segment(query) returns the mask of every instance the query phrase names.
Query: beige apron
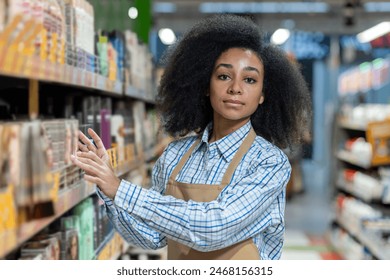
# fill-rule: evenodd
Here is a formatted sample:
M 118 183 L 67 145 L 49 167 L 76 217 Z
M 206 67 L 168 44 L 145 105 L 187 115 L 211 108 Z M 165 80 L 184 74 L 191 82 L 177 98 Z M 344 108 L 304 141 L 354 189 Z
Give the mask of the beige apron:
M 186 153 L 172 172 L 167 185 L 166 195 L 170 195 L 176 198 L 182 199 L 186 201 L 191 200 L 199 202 L 209 202 L 215 200 L 226 185 L 230 182 L 234 172 L 243 157 L 248 151 L 256 136 L 255 132 L 252 128 L 233 158 L 226 171 L 220 185 L 196 184 L 192 184 L 177 182 L 175 179 L 192 153 L 194 149 L 200 141 L 200 139 L 196 141 Z M 172 240 L 168 240 L 168 260 L 225 260 L 260 260 L 258 249 L 251 239 L 246 240 L 223 249 L 209 252 L 200 252 L 182 244 Z

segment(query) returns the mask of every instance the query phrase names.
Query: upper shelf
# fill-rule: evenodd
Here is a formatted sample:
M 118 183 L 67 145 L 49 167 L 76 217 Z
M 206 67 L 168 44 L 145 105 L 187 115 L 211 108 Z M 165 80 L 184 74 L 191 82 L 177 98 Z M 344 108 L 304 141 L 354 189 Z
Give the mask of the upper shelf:
M 364 132 L 366 140 L 371 146 L 372 157 L 368 163 L 362 156 L 358 154 L 354 154 L 344 151 L 338 152 L 338 158 L 342 160 L 347 161 L 353 164 L 364 168 L 368 168 L 376 166 L 385 165 L 390 165 L 390 148 L 388 144 L 390 140 L 390 120 L 386 119 L 382 121 L 373 121 L 366 124 L 359 123 L 353 122 L 349 120 L 343 119 L 339 119 L 339 125 L 344 128 L 358 130 Z
M 118 81 L 109 79 L 98 74 L 87 71 L 83 69 L 64 64 L 54 63 L 48 61 L 44 61 L 35 56 L 18 58 L 16 56 L 10 61 L 15 61 L 15 65 L 0 65 L 0 75 L 21 78 L 32 79 L 47 82 L 54 82 L 72 86 L 82 87 L 82 88 L 99 90 L 118 95 L 123 95 L 123 84 Z
M 151 104 L 155 104 L 155 100 L 151 96 L 147 96 L 145 90 L 141 90 L 134 87 L 130 85 L 126 85 L 128 86 L 125 86 L 124 94 L 127 96 L 147 102 Z
M 132 85 L 124 84 L 118 80 L 114 80 L 96 73 L 88 71 L 84 69 L 68 65 L 43 60 L 35 56 L 23 56 L 22 54 L 15 52 L 8 52 L 3 57 L 10 56 L 12 57 L 7 57 L 7 63 L 0 61 L 0 75 L 18 78 L 31 79 L 46 82 L 51 82 L 88 89 L 102 91 L 115 96 L 129 96 L 153 104 L 155 103 L 154 97 L 155 93 L 153 92 L 147 93 L 146 90 L 138 89 Z
M 337 152 L 337 158 L 343 161 L 365 169 L 368 169 L 374 166 L 369 162 L 367 162 L 357 155 L 345 150 L 341 150 Z
M 346 118 L 341 118 L 341 116 L 338 120 L 338 123 L 340 127 L 347 129 L 359 131 L 366 131 L 367 127 L 368 126 L 364 123 L 356 122 L 349 120 Z

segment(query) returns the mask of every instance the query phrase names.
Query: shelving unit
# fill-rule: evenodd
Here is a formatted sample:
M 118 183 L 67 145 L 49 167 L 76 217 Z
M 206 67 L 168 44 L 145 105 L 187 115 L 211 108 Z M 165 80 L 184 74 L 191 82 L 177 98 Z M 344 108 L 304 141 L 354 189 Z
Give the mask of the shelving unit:
M 390 247 L 382 235 L 382 231 L 366 228 L 363 223 L 364 219 L 390 218 L 390 206 L 384 197 L 387 190 L 386 183 L 378 172 L 378 168 L 384 168 L 390 164 L 390 149 L 386 148 L 390 136 L 390 120 L 372 121 L 366 123 L 351 121 L 344 117 L 339 117 L 337 124 L 338 128 L 336 136 L 338 140 L 335 155 L 337 160 L 335 182 L 337 200 L 335 204 L 336 211 L 334 235 L 333 242 L 335 247 L 340 249 L 345 258 L 350 259 L 370 258 L 377 259 L 390 259 Z M 339 239 L 343 239 L 343 245 L 339 244 Z M 340 235 L 347 233 L 349 238 Z M 350 248 L 340 248 L 344 246 Z
M 36 220 L 25 223 L 13 231 L 7 232 L 7 239 L 4 237 L 0 239 L 9 241 L 3 244 L 4 246 L 0 247 L 0 258 L 5 256 L 31 238 L 75 206 L 81 201 L 88 197 L 95 194 L 95 185 L 88 183 L 82 180 L 79 184 L 75 185 L 70 189 L 63 190 L 58 195 L 54 204 L 54 212 L 55 214 L 49 217 Z M 132 162 L 127 162 L 116 167 L 115 172 L 117 176 L 121 177 L 130 171 L 141 167 L 142 163 L 141 159 L 136 159 Z M 113 238 L 114 235 L 107 237 L 106 243 Z M 98 249 L 99 253 L 102 249 Z
M 120 236 L 117 232 L 111 232 L 113 233 L 108 236 L 107 236 L 106 240 L 96 251 L 96 259 L 99 260 L 115 260 L 119 258 L 121 254 L 126 251 L 129 247 L 129 246 Z
M 367 232 L 351 227 L 345 219 L 338 217 L 336 220 L 336 222 L 340 227 L 346 231 L 356 240 L 369 250 L 372 255 L 377 259 L 384 260 L 390 260 L 390 248 L 387 244 L 383 243 L 377 243 L 378 236 L 373 235 Z
M 133 60 L 138 63 L 136 68 L 129 69 L 126 76 L 122 67 L 127 57 L 123 56 L 119 62 L 113 54 L 115 47 L 106 58 L 93 53 L 94 42 L 93 17 L 93 7 L 85 0 L 65 4 L 55 1 L 45 3 L 63 14 L 53 19 L 49 10 L 44 10 L 38 17 L 32 12 L 35 6 L 27 7 L 28 11 L 17 12 L 8 18 L 9 22 L 0 31 L 0 77 L 2 81 L 1 89 L 17 87 L 28 93 L 22 97 L 28 103 L 25 122 L 29 120 L 39 120 L 42 114 L 40 108 L 43 96 L 49 90 L 60 91 L 53 98 L 61 98 L 61 103 L 67 97 L 72 98 L 72 102 L 76 103 L 87 97 L 98 97 L 111 102 L 106 103 L 113 107 L 122 101 L 121 110 L 112 113 L 119 114 L 123 113 L 123 127 L 114 133 L 129 138 L 125 141 L 133 141 L 130 147 L 123 147 L 117 143 L 108 149 L 117 176 L 126 179 L 135 171 L 139 171 L 142 176 L 146 176 L 145 165 L 150 158 L 155 158 L 170 141 L 168 138 L 158 143 L 154 142 L 155 148 L 143 149 L 142 120 L 146 105 L 151 109 L 155 104 L 156 89 L 152 75 L 152 63 L 146 47 L 139 43 L 135 34 L 127 31 L 126 35 L 132 43 L 121 50 L 125 53 L 131 46 L 135 48 Z M 68 214 L 85 200 L 95 196 L 95 187 L 82 180 L 75 184 L 62 188 L 58 187 L 64 179 L 60 169 L 57 175 L 57 183 L 51 187 L 53 202 L 53 214 L 44 218 L 38 218 L 19 223 L 17 211 L 14 202 L 13 185 L 0 188 L 0 202 L 8 214 L 0 217 L 0 260 L 14 253 L 25 243 L 55 222 Z M 117 233 L 113 231 L 104 238 L 95 252 L 95 259 L 115 259 L 129 247 Z M 131 118 L 135 105 L 140 107 L 137 128 L 125 126 L 125 118 Z M 105 76 L 100 67 L 106 62 L 107 71 Z M 56 27 L 47 25 L 47 20 L 55 21 Z M 85 43 L 92 44 L 92 48 L 85 48 Z M 88 120 L 80 125 L 90 125 Z M 83 9 L 84 15 L 76 14 Z M 84 103 L 74 105 L 87 107 Z M 81 31 L 88 37 L 86 41 Z M 125 152 L 116 150 L 122 147 Z M 130 83 L 131 78 L 136 84 Z M 62 29 L 55 29 L 61 25 Z M 98 112 L 100 119 L 102 113 Z M 53 118 L 54 113 L 48 117 Z M 123 152 L 124 156 L 118 157 Z
M 339 248 L 346 259 L 377 259 L 386 260 L 390 259 L 390 245 L 389 241 L 390 227 L 390 201 L 389 197 L 390 175 L 390 107 L 388 103 L 388 79 L 390 57 L 375 59 L 371 62 L 365 62 L 350 68 L 339 75 L 338 82 L 338 90 L 340 105 L 340 109 L 336 119 L 334 150 L 335 159 L 333 181 L 335 196 L 335 214 L 331 237 L 335 248 Z

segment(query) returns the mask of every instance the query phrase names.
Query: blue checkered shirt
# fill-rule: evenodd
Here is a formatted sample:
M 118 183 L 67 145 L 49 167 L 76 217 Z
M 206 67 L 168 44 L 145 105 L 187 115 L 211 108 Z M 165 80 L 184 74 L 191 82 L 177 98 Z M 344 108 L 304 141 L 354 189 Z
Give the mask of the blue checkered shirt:
M 104 201 L 108 216 L 118 231 L 129 243 L 143 248 L 156 249 L 166 246 L 167 238 L 184 244 L 199 251 L 211 251 L 220 249 L 250 238 L 258 248 L 261 259 L 280 259 L 284 236 L 285 187 L 291 174 L 291 167 L 287 157 L 280 149 L 258 136 L 234 172 L 231 182 L 224 188 L 215 201 L 207 202 L 185 201 L 164 195 L 168 180 L 174 168 L 185 153 L 196 140 L 195 135 L 171 142 L 156 163 L 152 172 L 152 185 L 148 190 L 122 179 L 114 200 L 111 200 L 98 190 L 98 194 Z M 213 143 L 208 143 L 212 123 L 205 129 L 201 141 L 194 150 L 191 156 L 178 175 L 176 181 L 194 184 L 219 184 L 231 160 L 251 128 L 251 123 L 249 122 L 236 131 Z

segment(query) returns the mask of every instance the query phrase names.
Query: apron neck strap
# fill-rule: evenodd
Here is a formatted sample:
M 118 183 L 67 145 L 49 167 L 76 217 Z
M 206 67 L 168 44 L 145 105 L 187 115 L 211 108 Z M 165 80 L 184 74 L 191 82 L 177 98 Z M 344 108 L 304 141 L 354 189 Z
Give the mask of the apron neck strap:
M 248 134 L 244 140 L 240 147 L 234 156 L 227 169 L 225 173 L 221 182 L 221 185 L 225 185 L 224 186 L 229 184 L 232 178 L 233 174 L 241 160 L 248 151 L 256 137 L 256 134 L 253 128 L 251 128 Z
M 251 128 L 248 134 L 244 140 L 240 147 L 234 156 L 225 173 L 221 182 L 221 185 L 226 185 L 230 183 L 232 177 L 234 172 L 241 160 L 247 152 L 251 146 L 256 136 L 256 134 L 253 128 Z M 202 139 L 197 139 L 190 148 L 184 155 L 176 166 L 171 174 L 170 179 L 175 180 L 178 174 L 188 160 L 193 151 L 200 141 Z
M 187 152 L 186 152 L 177 165 L 174 169 L 170 176 L 170 180 L 171 179 L 175 180 L 178 174 L 183 167 L 185 163 L 186 163 L 193 151 L 200 141 L 200 138 L 196 140 Z

